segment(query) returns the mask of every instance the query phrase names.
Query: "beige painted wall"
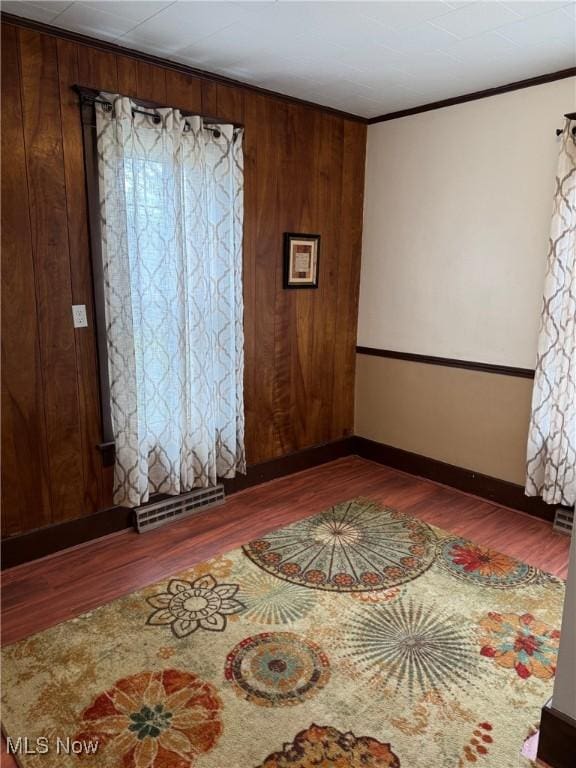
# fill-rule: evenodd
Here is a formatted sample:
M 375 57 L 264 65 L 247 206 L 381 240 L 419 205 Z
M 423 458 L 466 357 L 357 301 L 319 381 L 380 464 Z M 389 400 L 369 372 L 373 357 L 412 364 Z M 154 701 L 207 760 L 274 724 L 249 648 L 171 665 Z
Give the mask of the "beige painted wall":
M 485 474 L 520 484 L 524 482 L 526 440 L 530 410 L 532 380 L 500 375 L 363 355 L 359 354 L 356 359 L 356 434 L 364 437 Z
M 555 129 L 563 125 L 563 114 L 576 107 L 576 77 L 374 125 L 368 127 L 361 282 L 357 344 L 391 350 L 533 368 L 534 363 L 558 151 Z
M 405 352 L 527 368 L 534 368 L 558 148 L 555 129 L 563 125 L 563 113 L 574 109 L 576 102 L 576 77 L 370 126 L 368 131 L 358 345 Z M 523 485 L 532 380 L 358 355 L 355 434 Z

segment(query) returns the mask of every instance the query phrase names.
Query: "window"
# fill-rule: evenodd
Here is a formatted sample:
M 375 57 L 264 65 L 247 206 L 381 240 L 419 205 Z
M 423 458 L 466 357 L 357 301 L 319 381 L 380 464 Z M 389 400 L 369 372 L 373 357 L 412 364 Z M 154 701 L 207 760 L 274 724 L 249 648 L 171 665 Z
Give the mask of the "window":
M 146 109 L 125 97 L 102 94 L 92 98 L 91 119 L 86 126 L 87 173 L 97 180 L 98 197 L 90 202 L 95 288 L 100 334 L 99 354 L 102 379 L 103 431 L 115 444 L 114 503 L 135 507 L 147 501 L 150 493 L 175 494 L 216 483 L 216 477 L 229 477 L 245 469 L 243 397 L 242 260 L 243 182 L 242 132 L 231 125 L 207 126 L 200 117 L 184 115 L 173 108 Z M 97 140 L 94 147 L 94 116 Z

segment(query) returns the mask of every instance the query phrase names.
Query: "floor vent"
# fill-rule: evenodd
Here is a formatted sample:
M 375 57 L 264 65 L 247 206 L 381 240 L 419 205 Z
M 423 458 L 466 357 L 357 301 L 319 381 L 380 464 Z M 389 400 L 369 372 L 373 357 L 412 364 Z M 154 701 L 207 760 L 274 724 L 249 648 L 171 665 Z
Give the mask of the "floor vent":
M 556 509 L 553 528 L 556 532 L 571 535 L 574 523 L 574 508 L 560 507 Z
M 163 525 L 198 513 L 204 510 L 224 503 L 225 499 L 224 486 L 220 484 L 215 487 L 200 489 L 174 497 L 170 497 L 158 502 L 140 507 L 135 510 L 137 531 L 141 533 L 159 527 Z

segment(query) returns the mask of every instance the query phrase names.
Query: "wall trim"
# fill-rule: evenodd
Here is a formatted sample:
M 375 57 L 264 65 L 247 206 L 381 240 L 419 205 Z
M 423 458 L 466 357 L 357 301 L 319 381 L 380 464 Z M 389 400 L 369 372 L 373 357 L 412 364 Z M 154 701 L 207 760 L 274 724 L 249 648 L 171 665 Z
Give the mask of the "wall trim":
M 103 51 L 136 59 L 160 67 L 212 82 L 247 90 L 278 99 L 284 102 L 306 106 L 356 122 L 367 124 L 367 118 L 357 115 L 278 92 L 194 67 L 129 48 L 41 22 L 4 12 L 0 12 L 0 22 L 10 24 L 34 30 L 44 34 L 65 39 Z
M 542 709 L 537 757 L 553 768 L 572 768 L 576 763 L 576 720 L 552 707 L 549 701 Z
M 523 378 L 533 379 L 535 375 L 535 370 L 531 369 L 487 363 L 448 358 L 389 350 L 362 346 L 356 346 L 357 354 L 381 357 L 454 368 L 464 369 Z
M 490 88 L 485 89 L 414 107 L 385 114 L 367 119 L 368 125 L 380 123 L 430 111 L 452 106 L 459 104 L 482 99 L 530 87 L 536 86 L 576 76 L 576 67 L 568 68 Z
M 133 513 L 131 509 L 120 507 L 111 507 L 91 515 L 55 524 L 19 535 L 3 539 L 1 543 L 1 569 L 13 567 L 98 538 L 125 530 L 133 527 Z M 352 437 L 346 438 L 308 448 L 259 464 L 248 466 L 246 475 L 239 475 L 233 479 L 223 481 L 227 496 L 259 484 L 351 455 L 352 451 Z
M 545 504 L 540 497 L 529 497 L 525 495 L 523 486 L 421 455 L 362 437 L 356 436 L 353 440 L 353 452 L 359 456 L 410 474 L 429 479 L 487 500 L 499 505 L 514 509 L 549 522 L 553 522 L 556 506 Z

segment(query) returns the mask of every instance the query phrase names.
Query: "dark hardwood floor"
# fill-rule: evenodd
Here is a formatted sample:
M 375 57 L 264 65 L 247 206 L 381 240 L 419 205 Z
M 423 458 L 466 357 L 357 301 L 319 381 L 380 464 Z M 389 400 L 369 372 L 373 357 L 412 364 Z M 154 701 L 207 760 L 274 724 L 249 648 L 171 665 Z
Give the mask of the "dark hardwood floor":
M 440 527 L 497 549 L 562 577 L 566 575 L 569 546 L 569 537 L 554 533 L 548 523 L 434 483 L 405 474 L 357 457 L 348 457 L 229 496 L 225 505 L 143 535 L 130 531 L 109 536 L 6 571 L 3 575 L 2 644 L 10 643 L 65 620 L 253 539 L 265 532 L 316 513 L 335 503 L 362 496 L 387 504 Z
M 225 505 L 196 518 L 190 518 L 142 535 L 131 531 L 117 534 L 5 571 L 2 580 L 2 644 L 11 643 L 184 569 L 198 562 L 240 545 L 265 532 L 316 513 L 335 503 L 362 496 L 387 504 L 442 528 L 492 547 L 562 577 L 566 576 L 569 551 L 569 537 L 553 532 L 550 524 L 435 483 L 408 475 L 357 457 L 349 457 L 249 489 L 229 497 Z M 15 768 L 16 764 L 6 753 L 2 738 L 0 764 L 6 768 Z

